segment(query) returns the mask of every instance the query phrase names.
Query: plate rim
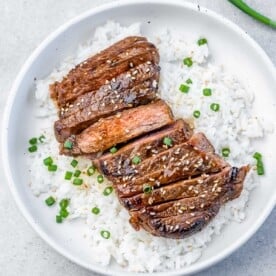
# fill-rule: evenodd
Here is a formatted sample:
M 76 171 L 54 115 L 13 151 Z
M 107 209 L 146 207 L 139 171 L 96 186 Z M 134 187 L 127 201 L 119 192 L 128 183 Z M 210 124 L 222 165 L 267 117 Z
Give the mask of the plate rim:
M 82 267 L 94 272 L 107 275 L 138 275 L 127 271 L 118 272 L 110 271 L 109 267 L 104 267 L 100 265 L 88 264 L 72 254 L 67 252 L 56 242 L 49 236 L 44 231 L 36 222 L 28 211 L 20 197 L 20 194 L 13 180 L 10 163 L 4 161 L 8 159 L 8 128 L 11 115 L 11 111 L 20 85 L 26 73 L 36 59 L 51 42 L 70 27 L 86 18 L 91 17 L 98 13 L 126 6 L 139 5 L 146 5 L 148 4 L 157 6 L 161 4 L 165 5 L 178 6 L 201 13 L 204 13 L 214 19 L 219 23 L 231 29 L 248 41 L 249 43 L 260 56 L 265 63 L 267 68 L 276 75 L 276 68 L 268 56 L 258 43 L 237 25 L 225 17 L 201 5 L 180 0 L 120 0 L 118 1 L 109 3 L 98 6 L 78 15 L 72 19 L 63 24 L 47 36 L 32 53 L 24 63 L 16 77 L 10 90 L 10 94 L 6 102 L 6 106 L 4 110 L 2 140 L 2 160 L 3 167 L 8 184 L 14 200 L 21 213 L 35 232 L 56 251 L 63 256 Z M 272 211 L 276 203 L 276 196 L 271 198 L 266 207 L 250 229 L 231 245 L 214 256 L 198 264 L 196 262 L 188 266 L 175 271 L 158 272 L 148 273 L 143 273 L 143 275 L 184 275 L 199 272 L 215 264 L 224 259 L 231 254 L 248 241 L 261 226 Z

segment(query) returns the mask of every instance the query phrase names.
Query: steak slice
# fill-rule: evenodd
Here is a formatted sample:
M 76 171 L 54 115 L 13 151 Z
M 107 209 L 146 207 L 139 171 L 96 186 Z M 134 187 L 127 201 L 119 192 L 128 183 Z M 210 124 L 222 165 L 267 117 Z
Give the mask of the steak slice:
M 163 141 L 165 137 L 169 137 L 174 145 L 181 144 L 189 139 L 192 135 L 192 131 L 188 123 L 180 119 L 165 127 L 160 130 L 137 139 L 131 143 L 128 144 L 120 149 L 114 154 L 108 153 L 103 156 L 94 162 L 100 172 L 104 173 L 108 170 L 109 174 L 116 173 L 122 169 L 124 170 L 128 170 L 128 167 L 131 166 L 130 162 L 136 155 L 142 160 L 152 157 L 153 154 L 157 154 L 167 150 L 167 146 L 165 145 Z
M 63 147 L 62 153 L 69 154 L 79 152 L 79 154 L 101 152 L 117 144 L 126 142 L 134 138 L 149 132 L 160 128 L 173 122 L 173 116 L 169 107 L 164 101 L 158 100 L 156 102 L 130 109 L 109 117 L 101 119 L 96 123 L 87 128 L 80 134 L 70 138 L 73 144 L 73 148 L 70 150 L 65 150 Z
M 71 104 L 66 109 L 62 108 L 61 113 L 62 118 L 55 122 L 54 126 L 56 138 L 59 142 L 64 142 L 67 138 L 73 134 L 79 134 L 84 129 L 101 118 L 115 114 L 117 112 L 151 102 L 157 98 L 157 83 L 159 79 L 159 66 L 145 63 L 134 68 L 134 71 L 130 71 L 122 74 L 112 81 L 112 85 L 108 84 L 103 86 L 97 91 L 93 91 L 85 94 L 79 97 Z M 135 82 L 130 78 L 134 72 L 139 72 L 135 74 L 136 78 Z
M 68 75 L 60 82 L 56 82 L 50 86 L 51 96 L 57 103 L 59 107 L 63 107 L 68 102 L 72 101 L 82 94 L 98 89 L 108 81 L 112 80 L 116 76 L 128 70 L 134 66 L 147 62 L 158 63 L 159 61 L 159 55 L 155 46 L 144 39 L 137 40 L 137 38 L 131 39 L 126 38 L 122 41 L 115 44 L 98 54 L 90 58 L 78 65 L 68 73 Z M 123 44 L 124 44 L 124 47 L 117 47 Z
M 197 184 L 188 183 L 188 179 L 186 183 L 180 182 L 191 191 L 193 190 L 199 192 L 189 194 L 189 192 L 182 198 L 178 200 L 176 197 L 170 201 L 170 193 L 164 193 L 164 202 L 153 206 L 146 206 L 137 211 L 130 211 L 131 217 L 130 222 L 137 231 L 141 227 L 155 236 L 167 237 L 177 239 L 184 238 L 200 230 L 209 223 L 212 218 L 217 214 L 222 204 L 239 196 L 242 190 L 244 180 L 249 168 L 245 166 L 239 169 L 234 167 L 228 167 L 219 173 L 208 176 L 205 178 L 199 189 L 197 188 Z M 202 178 L 197 178 L 201 183 Z M 153 195 L 148 195 L 149 200 Z
M 225 161 L 215 154 L 202 151 L 198 148 L 201 146 L 195 147 L 191 146 L 188 141 L 178 145 L 177 145 L 151 157 L 145 160 L 141 160 L 142 162 L 137 165 L 131 163 L 131 159 L 127 162 L 128 166 L 123 167 L 119 170 L 114 170 L 112 164 L 107 163 L 104 167 L 102 165 L 100 169 L 110 181 L 112 181 L 114 185 L 126 183 L 138 184 L 145 183 L 144 181 L 146 177 L 154 179 L 150 182 L 165 183 L 172 182 L 181 179 L 191 177 L 205 173 L 212 173 L 217 172 L 228 165 Z

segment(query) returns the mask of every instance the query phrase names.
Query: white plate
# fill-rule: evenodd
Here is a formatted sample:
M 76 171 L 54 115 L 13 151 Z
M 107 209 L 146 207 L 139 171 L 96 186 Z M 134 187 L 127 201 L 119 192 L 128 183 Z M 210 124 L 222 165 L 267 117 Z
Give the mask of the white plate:
M 42 79 L 69 54 L 73 54 L 78 44 L 86 40 L 93 30 L 100 25 L 111 19 L 126 25 L 138 21 L 143 22 L 142 31 L 148 37 L 158 29 L 166 27 L 179 31 L 185 36 L 194 38 L 204 35 L 210 42 L 211 53 L 215 62 L 224 64 L 228 71 L 234 73 L 245 83 L 249 82 L 254 89 L 256 100 L 256 112 L 269 119 L 276 118 L 276 74 L 274 66 L 261 48 L 243 31 L 235 25 L 222 17 L 204 8 L 177 0 L 163 1 L 132 1 L 118 2 L 89 11 L 64 25 L 46 39 L 35 51 L 24 65 L 13 86 L 7 109 L 4 123 L 3 140 L 3 155 L 6 173 L 12 192 L 20 210 L 39 235 L 54 248 L 63 255 L 82 266 L 97 272 L 113 275 L 132 275 L 118 267 L 104 268 L 94 263 L 89 254 L 89 247 L 78 233 L 78 229 L 82 226 L 77 223 L 67 224 L 58 228 L 52 218 L 54 214 L 47 209 L 42 201 L 34 198 L 28 186 L 28 177 L 25 157 L 26 146 L 25 141 L 33 135 L 33 129 L 36 122 L 34 118 L 34 109 L 30 96 L 34 89 L 34 78 Z M 218 236 L 211 242 L 201 258 L 195 264 L 177 271 L 171 271 L 170 275 L 187 274 L 201 270 L 221 260 L 231 253 L 248 240 L 261 225 L 274 207 L 276 200 L 276 171 L 274 167 L 276 163 L 275 146 L 275 133 L 261 143 L 266 165 L 266 176 L 262 177 L 261 185 L 252 192 L 248 205 L 246 220 L 240 224 L 231 224 L 224 228 L 222 235 Z M 156 275 L 169 275 L 167 273 L 156 273 Z

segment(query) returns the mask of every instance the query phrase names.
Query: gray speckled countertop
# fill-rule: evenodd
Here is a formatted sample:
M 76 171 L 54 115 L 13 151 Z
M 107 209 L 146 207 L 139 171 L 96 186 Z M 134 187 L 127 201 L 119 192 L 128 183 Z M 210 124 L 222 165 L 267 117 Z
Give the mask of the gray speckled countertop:
M 38 0 L 0 0 L 0 7 L 1 14 L 0 23 L 0 109 L 2 114 L 11 85 L 17 73 L 26 59 L 42 40 L 50 33 L 68 20 L 86 10 L 109 1 L 97 0 Z M 15 275 L 68 275 L 75 275 L 82 276 L 94 274 L 72 263 L 57 253 L 44 242 L 30 227 L 20 213 L 13 200 L 6 181 L 3 177 L 3 169 L 0 163 L 0 172 L 2 176 L 0 184 L 0 275 L 6 276 Z M 258 232 L 243 246 L 228 258 L 216 265 L 198 274 L 202 276 L 213 275 L 270 275 L 276 275 L 276 208 L 272 213 Z M 232 6 L 225 0 L 190 0 L 193 2 L 208 7 L 233 21 L 249 33 L 265 50 L 276 65 L 276 31 L 256 22 Z M 276 20 L 276 7 L 275 0 L 247 0 L 245 1 Z

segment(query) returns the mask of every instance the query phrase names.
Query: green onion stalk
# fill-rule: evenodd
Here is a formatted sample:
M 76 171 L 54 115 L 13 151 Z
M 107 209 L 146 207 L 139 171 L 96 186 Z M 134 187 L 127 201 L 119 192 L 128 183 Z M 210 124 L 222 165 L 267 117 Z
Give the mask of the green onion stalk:
M 269 18 L 261 14 L 246 4 L 244 1 L 240 0 L 227 0 L 230 2 L 238 8 L 250 16 L 258 21 L 263 23 L 273 28 L 276 28 L 276 21 Z

